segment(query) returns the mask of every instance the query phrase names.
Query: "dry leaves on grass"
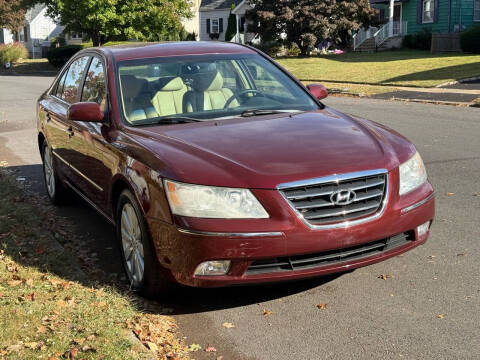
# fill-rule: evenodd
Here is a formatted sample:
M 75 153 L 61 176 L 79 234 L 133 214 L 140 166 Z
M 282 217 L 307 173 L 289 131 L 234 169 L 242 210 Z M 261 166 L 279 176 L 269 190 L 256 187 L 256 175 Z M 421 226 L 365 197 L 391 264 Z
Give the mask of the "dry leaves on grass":
M 223 327 L 228 328 L 234 328 L 235 326 L 233 323 L 229 322 L 224 322 L 222 325 Z

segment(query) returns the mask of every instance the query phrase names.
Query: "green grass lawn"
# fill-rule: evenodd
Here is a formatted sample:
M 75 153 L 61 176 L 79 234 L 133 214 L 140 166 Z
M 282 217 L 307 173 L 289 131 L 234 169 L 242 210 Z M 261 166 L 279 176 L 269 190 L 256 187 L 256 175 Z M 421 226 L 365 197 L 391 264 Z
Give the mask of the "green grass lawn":
M 324 81 L 332 82 L 383 85 L 424 87 L 433 87 L 443 83 L 480 75 L 480 55 L 458 54 L 432 54 L 426 51 L 397 50 L 374 53 L 348 53 L 341 55 L 318 56 L 305 58 L 277 58 L 278 62 L 292 72 L 296 77 L 305 82 Z

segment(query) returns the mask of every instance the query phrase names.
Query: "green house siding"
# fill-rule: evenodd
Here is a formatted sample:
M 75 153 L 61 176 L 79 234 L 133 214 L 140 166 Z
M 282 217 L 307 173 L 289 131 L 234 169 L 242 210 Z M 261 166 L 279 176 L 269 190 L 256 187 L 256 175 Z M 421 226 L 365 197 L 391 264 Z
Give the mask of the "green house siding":
M 429 28 L 436 32 L 452 32 L 462 30 L 470 27 L 474 25 L 480 25 L 480 21 L 473 21 L 474 13 L 474 0 L 438 0 L 438 21 L 433 23 L 421 24 L 417 24 L 417 2 L 423 0 L 408 0 L 402 2 L 402 20 L 408 21 L 408 34 L 416 33 L 425 28 Z M 374 8 L 383 9 L 386 19 L 388 19 L 389 11 L 388 5 L 380 4 L 373 4 Z M 450 16 L 450 22 L 449 19 L 449 6 L 451 7 Z

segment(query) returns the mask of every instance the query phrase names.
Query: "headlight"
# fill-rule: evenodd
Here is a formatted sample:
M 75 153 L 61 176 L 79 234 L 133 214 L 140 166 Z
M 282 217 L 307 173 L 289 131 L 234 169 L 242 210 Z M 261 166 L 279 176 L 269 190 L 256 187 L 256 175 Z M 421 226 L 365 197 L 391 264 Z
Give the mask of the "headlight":
M 407 193 L 417 188 L 424 183 L 427 179 L 427 175 L 425 167 L 423 162 L 418 152 L 408 160 L 404 163 L 400 165 L 399 169 L 400 175 L 400 185 L 399 194 L 402 195 Z
M 247 189 L 243 189 L 195 185 L 175 182 L 170 180 L 164 180 L 167 197 L 173 214 L 192 217 L 213 218 L 238 219 L 253 218 L 269 218 L 268 214 L 252 193 Z

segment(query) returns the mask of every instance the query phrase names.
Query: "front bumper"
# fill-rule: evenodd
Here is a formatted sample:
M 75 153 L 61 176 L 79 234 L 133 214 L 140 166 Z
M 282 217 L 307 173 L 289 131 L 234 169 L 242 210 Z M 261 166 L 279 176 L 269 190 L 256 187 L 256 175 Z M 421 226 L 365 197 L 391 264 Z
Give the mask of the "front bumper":
M 269 190 L 253 190 L 270 215 L 270 219 L 246 220 L 227 220 L 174 217 L 174 224 L 169 224 L 152 219 L 148 220 L 159 262 L 168 270 L 173 280 L 185 285 L 199 287 L 217 287 L 241 284 L 263 283 L 312 277 L 350 270 L 382 261 L 410 250 L 426 242 L 430 231 L 420 237 L 415 229 L 420 225 L 434 220 L 435 204 L 432 186 L 427 182 L 415 191 L 400 198 L 397 191 L 392 190 L 383 214 L 378 218 L 368 222 L 354 226 L 331 229 L 311 229 L 296 215 L 277 191 Z M 319 254 L 339 249 L 348 249 L 390 237 L 410 231 L 412 235 L 411 241 L 400 246 L 369 256 L 343 261 L 328 265 L 299 270 L 279 271 L 268 273 L 245 273 L 253 261 L 307 254 Z M 210 260 L 232 260 L 228 274 L 219 276 L 194 276 L 195 268 L 201 263 Z M 389 174 L 391 183 L 395 183 L 396 174 Z

